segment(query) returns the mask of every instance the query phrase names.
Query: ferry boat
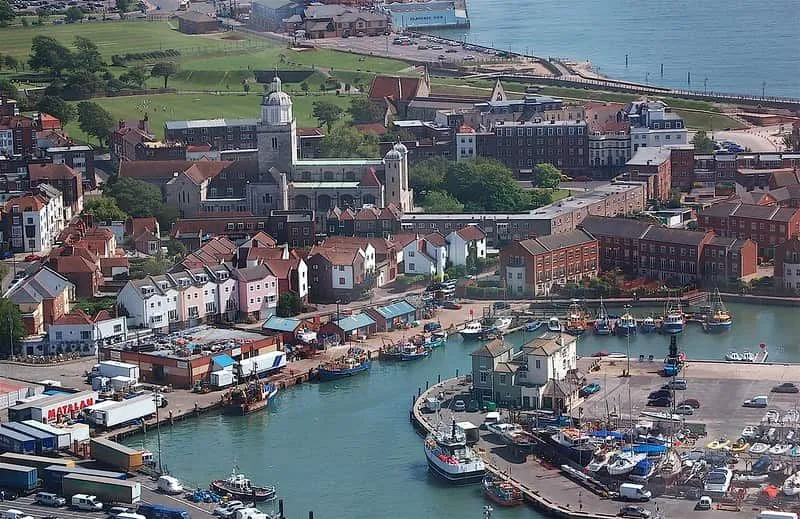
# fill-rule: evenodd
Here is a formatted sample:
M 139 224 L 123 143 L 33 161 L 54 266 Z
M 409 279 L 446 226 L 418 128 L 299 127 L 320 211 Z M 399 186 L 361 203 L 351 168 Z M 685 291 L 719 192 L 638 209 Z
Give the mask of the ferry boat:
M 478 321 L 472 321 L 474 322 L 467 323 L 463 329 L 459 332 L 463 338 L 468 339 L 476 339 L 483 329 L 482 324 Z
M 436 429 L 427 436 L 424 445 L 425 453 L 430 470 L 450 483 L 459 484 L 465 484 L 477 482 L 482 480 L 486 472 L 483 459 L 467 444 L 465 434 L 456 427 L 455 421 L 453 421 L 452 428 Z
M 610 321 L 605 307 L 601 297 L 600 303 L 600 307 L 594 325 L 594 333 L 597 335 L 609 335 L 612 331 Z
M 653 333 L 656 329 L 656 321 L 650 314 L 642 321 L 641 330 L 644 333 Z
M 274 486 L 266 486 L 262 487 L 252 485 L 251 481 L 243 474 L 237 474 L 235 468 L 229 478 L 211 481 L 210 489 L 218 494 L 231 496 L 246 501 L 250 500 L 259 502 L 268 501 L 274 499 L 276 495 L 276 490 Z
M 574 301 L 570 306 L 570 310 L 567 318 L 567 322 L 565 327 L 565 331 L 573 335 L 579 335 L 584 333 L 586 329 L 586 320 L 584 312 L 580 307 L 577 301 Z
M 549 319 L 549 320 L 547 324 L 548 331 L 555 332 L 561 332 L 562 326 L 561 328 L 561 323 L 558 317 L 554 316 Z
M 244 415 L 264 409 L 275 396 L 279 389 L 273 384 L 258 380 L 254 380 L 232 389 L 223 397 L 222 406 L 223 412 L 227 414 Z
M 371 361 L 367 352 L 360 348 L 353 347 L 349 349 L 346 355 L 339 359 L 319 365 L 318 372 L 319 380 L 323 382 L 340 378 L 347 377 L 369 370 L 371 366 Z
M 546 437 L 559 453 L 582 466 L 588 465 L 593 459 L 597 446 L 592 438 L 583 434 L 577 429 L 562 429 L 555 433 Z
M 704 324 L 704 331 L 711 333 L 718 333 L 730 330 L 733 324 L 733 320 L 731 315 L 727 310 L 723 303 L 718 289 L 715 289 L 709 300 L 710 308 Z
M 506 507 L 517 506 L 523 503 L 523 498 L 521 490 L 510 482 L 487 474 L 483 480 L 483 489 L 484 495 L 497 505 Z
M 637 330 L 637 325 L 636 320 L 630 312 L 630 307 L 627 305 L 625 311 L 616 324 L 615 331 L 617 335 L 625 337 L 635 335 Z
M 685 320 L 679 299 L 673 300 L 669 299 L 666 304 L 664 316 L 661 329 L 663 333 L 672 334 L 677 334 L 683 332 L 685 327 Z

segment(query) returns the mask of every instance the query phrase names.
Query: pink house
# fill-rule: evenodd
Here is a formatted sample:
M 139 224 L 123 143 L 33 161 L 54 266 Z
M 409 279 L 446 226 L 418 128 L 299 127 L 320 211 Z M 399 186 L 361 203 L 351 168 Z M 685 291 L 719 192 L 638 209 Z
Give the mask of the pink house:
M 177 305 L 178 316 L 180 321 L 187 322 L 190 326 L 194 322 L 205 317 L 205 308 L 203 292 L 203 288 L 197 284 L 190 273 L 186 271 L 171 274 L 178 288 Z
M 213 276 L 217 285 L 217 308 L 222 320 L 227 321 L 234 321 L 238 318 L 239 300 L 238 281 L 233 275 L 230 268 L 225 265 L 220 265 L 212 267 L 205 267 Z
M 278 294 L 277 277 L 264 265 L 232 270 L 238 282 L 239 302 L 239 309 L 243 316 L 261 319 L 274 315 L 277 306 Z

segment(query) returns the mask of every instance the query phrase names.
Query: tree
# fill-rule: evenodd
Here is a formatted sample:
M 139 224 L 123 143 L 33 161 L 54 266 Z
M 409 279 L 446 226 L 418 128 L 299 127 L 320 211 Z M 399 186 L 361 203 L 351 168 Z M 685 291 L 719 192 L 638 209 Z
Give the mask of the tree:
M 538 187 L 549 188 L 555 190 L 560 182 L 563 175 L 561 171 L 551 164 L 547 163 L 543 163 L 535 166 L 535 171 Z
M 74 44 L 76 48 L 73 61 L 76 70 L 83 72 L 87 71 L 92 73 L 105 71 L 107 67 L 97 46 L 92 40 L 81 36 L 76 36 L 74 40 Z
M 700 130 L 693 136 L 692 143 L 695 148 L 695 153 L 700 154 L 712 154 L 714 151 L 714 144 L 705 131 Z
M 356 97 L 351 100 L 348 111 L 354 123 L 371 123 L 380 121 L 383 117 L 383 111 L 380 106 L 365 97 Z
M 326 125 L 328 133 L 332 130 L 334 123 L 338 121 L 343 114 L 343 109 L 337 105 L 333 103 L 325 101 L 318 101 L 313 103 L 313 109 L 312 114 L 318 121 L 318 126 Z
M 248 81 L 244 79 L 243 84 L 243 89 L 245 94 L 248 94 L 251 88 L 251 87 Z
M 84 14 L 81 8 L 74 6 L 67 8 L 65 15 L 65 19 L 67 23 L 79 21 L 84 18 Z
M 443 187 L 445 176 L 450 166 L 451 162 L 443 157 L 436 157 L 421 161 L 410 168 L 409 175 L 409 185 L 415 192 L 422 195 L 432 191 L 441 191 Z
M 170 76 L 175 75 L 179 69 L 178 65 L 174 62 L 160 62 L 155 64 L 151 70 L 151 77 L 164 77 L 164 88 L 166 89 L 168 84 L 168 80 Z
M 681 207 L 681 194 L 679 189 L 673 188 L 670 192 L 670 198 L 666 205 L 669 208 L 677 208 Z
M 71 51 L 52 37 L 39 35 L 33 38 L 29 63 L 30 67 L 35 70 L 44 70 L 56 77 L 60 76 L 62 71 L 71 67 L 73 62 L 73 57 Z
M 75 106 L 56 96 L 45 95 L 36 103 L 35 107 L 37 111 L 49 114 L 59 119 L 63 126 L 74 120 L 77 115 L 77 112 Z
M 15 57 L 10 55 L 6 55 L 5 58 L 5 64 L 9 69 L 13 69 L 16 71 L 20 70 L 19 69 L 21 64 L 19 60 Z
M 464 208 L 464 204 L 446 192 L 434 191 L 426 195 L 422 204 L 426 211 L 433 212 L 458 213 L 463 212 Z
M 127 220 L 128 216 L 118 205 L 114 198 L 104 196 L 86 200 L 84 204 L 84 211 L 93 213 L 96 220 L 101 222 L 118 221 L 123 221 Z
M 377 136 L 371 133 L 363 134 L 353 127 L 337 127 L 325 135 L 320 145 L 320 156 L 330 158 L 365 157 L 379 157 L 379 144 Z
M 552 191 L 545 189 L 532 189 L 528 193 L 530 200 L 530 208 L 535 209 L 552 203 Z
M 128 85 L 139 89 L 143 88 L 148 76 L 145 67 L 138 64 L 119 76 L 120 81 Z
M 178 216 L 177 208 L 163 204 L 161 193 L 158 187 L 143 181 L 122 177 L 106 186 L 105 194 L 114 198 L 120 209 L 129 215 L 134 217 L 155 216 L 158 220 L 161 227 L 169 229 Z
M 79 125 L 82 131 L 89 135 L 95 136 L 99 140 L 101 145 L 107 139 L 114 124 L 114 119 L 112 115 L 97 103 L 87 101 L 83 101 L 78 104 L 78 117 Z
M 18 351 L 22 351 L 20 345 L 20 341 L 24 334 L 24 327 L 22 319 L 22 315 L 18 306 L 6 298 L 0 298 L 0 355 L 7 357 Z M 14 351 L 10 350 L 13 339 Z
M 450 165 L 445 178 L 444 190 L 465 205 L 465 211 L 519 211 L 528 209 L 530 205 L 530 197 L 519 185 L 508 168 L 496 160 L 484 159 L 478 159 L 457 162 Z
M 186 247 L 181 241 L 171 238 L 165 242 L 164 241 L 164 245 L 167 249 L 168 256 L 173 257 L 183 257 L 186 253 Z
M 295 292 L 287 292 L 280 295 L 276 311 L 279 317 L 291 317 L 302 312 L 303 308 L 303 303 Z
M 309 87 L 308 83 L 304 81 L 305 82 L 302 82 L 300 86 L 302 91 L 305 93 L 306 93 L 309 91 Z
M 131 10 L 131 8 L 132 0 L 116 0 L 116 6 L 119 11 L 121 15 Z
M 19 98 L 19 92 L 16 86 L 7 79 L 0 79 L 0 91 L 5 92 L 10 98 L 17 99 Z
M 13 8 L 8 0 L 0 0 L 0 25 L 6 25 L 15 18 L 16 15 Z

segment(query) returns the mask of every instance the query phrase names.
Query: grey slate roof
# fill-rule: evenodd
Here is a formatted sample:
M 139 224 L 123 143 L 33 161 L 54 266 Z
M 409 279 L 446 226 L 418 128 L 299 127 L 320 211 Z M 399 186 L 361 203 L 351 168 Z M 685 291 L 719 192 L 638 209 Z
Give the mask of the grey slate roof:
M 594 236 L 607 236 L 634 239 L 639 239 L 647 230 L 652 224 L 632 219 L 612 217 L 588 216 L 581 223 L 579 227 L 584 229 Z
M 256 281 L 263 279 L 271 274 L 271 272 L 265 265 L 261 264 L 256 266 L 238 269 L 234 270 L 238 279 L 248 282 Z
M 513 344 L 505 342 L 496 338 L 490 342 L 483 345 L 472 353 L 471 356 L 488 357 L 493 358 L 499 356 L 513 348 Z
M 538 254 L 563 248 L 591 242 L 596 238 L 583 229 L 577 229 L 572 231 L 539 237 L 520 241 L 520 245 L 532 254 Z
M 658 147 L 640 147 L 633 156 L 626 164 L 626 166 L 656 166 L 666 161 L 670 160 L 671 153 L 669 149 Z
M 699 231 L 690 231 L 678 229 L 673 229 L 654 226 L 647 230 L 641 239 L 660 242 L 665 242 L 684 245 L 691 245 L 696 246 L 700 244 L 707 234 Z
M 741 204 L 740 202 L 723 202 L 721 203 L 715 204 L 705 209 L 701 212 L 701 216 L 707 216 L 721 218 L 727 217 L 731 215 Z
M 7 296 L 10 300 L 16 304 L 30 304 L 39 303 L 46 299 L 51 299 L 57 297 L 64 292 L 64 290 L 74 289 L 74 285 L 68 280 L 56 272 L 46 267 L 43 267 L 31 276 L 25 279 L 9 292 Z

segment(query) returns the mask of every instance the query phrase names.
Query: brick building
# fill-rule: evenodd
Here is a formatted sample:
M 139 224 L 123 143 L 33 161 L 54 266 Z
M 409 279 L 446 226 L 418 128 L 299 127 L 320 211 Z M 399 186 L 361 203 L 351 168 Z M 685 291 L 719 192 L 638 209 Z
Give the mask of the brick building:
M 330 210 L 327 215 L 327 234 L 333 236 L 360 236 L 369 237 L 380 236 L 387 237 L 400 231 L 401 212 L 392 204 L 384 208 L 377 208 L 373 206 L 365 206 L 357 210 L 347 208 L 341 209 L 337 207 Z
M 800 291 L 800 237 L 796 236 L 776 246 L 775 251 L 775 264 L 774 269 L 775 287 L 789 291 Z
M 269 219 L 267 221 L 267 232 L 280 244 L 288 244 L 292 247 L 309 247 L 315 243 L 316 236 L 315 229 L 315 214 L 313 210 L 299 209 L 292 210 L 271 210 Z
M 63 203 L 65 207 L 70 207 L 72 214 L 79 214 L 83 209 L 83 183 L 81 175 L 72 168 L 65 164 L 30 164 L 28 168 L 30 184 L 31 187 L 44 183 L 51 185 L 60 191 L 63 197 Z
M 205 34 L 219 31 L 220 27 L 219 22 L 216 18 L 212 17 L 207 14 L 196 11 L 186 11 L 177 15 L 178 21 L 178 28 L 179 32 L 187 34 Z
M 0 155 L 30 156 L 34 154 L 36 147 L 36 130 L 34 120 L 28 117 L 17 115 L 12 115 L 8 116 L 0 116 Z
M 598 240 L 600 270 L 607 271 L 618 268 L 627 273 L 637 274 L 639 270 L 639 241 L 653 224 L 637 220 L 622 218 L 610 218 L 598 216 L 588 216 L 579 227 L 587 231 Z
M 703 247 L 701 258 L 701 274 L 704 280 L 724 282 L 753 275 L 757 272 L 757 245 L 753 240 L 715 236 Z
M 624 177 L 626 180 L 643 182 L 647 186 L 646 195 L 648 200 L 658 200 L 664 202 L 669 201 L 671 186 L 671 150 L 663 147 L 644 147 L 638 149 L 627 163 Z
M 687 189 L 691 188 L 694 181 L 695 161 L 695 156 L 694 145 L 690 144 L 684 145 L 674 145 L 666 147 L 670 150 L 670 170 L 671 186 L 683 189 Z
M 736 237 L 742 239 L 751 239 L 757 243 L 759 256 L 772 257 L 775 246 L 785 242 L 800 233 L 800 209 L 796 208 L 745 204 L 739 201 L 717 203 L 698 214 L 698 221 L 699 227 L 706 230 L 712 230 L 724 237 Z
M 651 226 L 639 240 L 639 274 L 644 277 L 687 284 L 696 282 L 702 273 L 699 268 L 703 247 L 715 237 L 713 232 L 700 232 Z

